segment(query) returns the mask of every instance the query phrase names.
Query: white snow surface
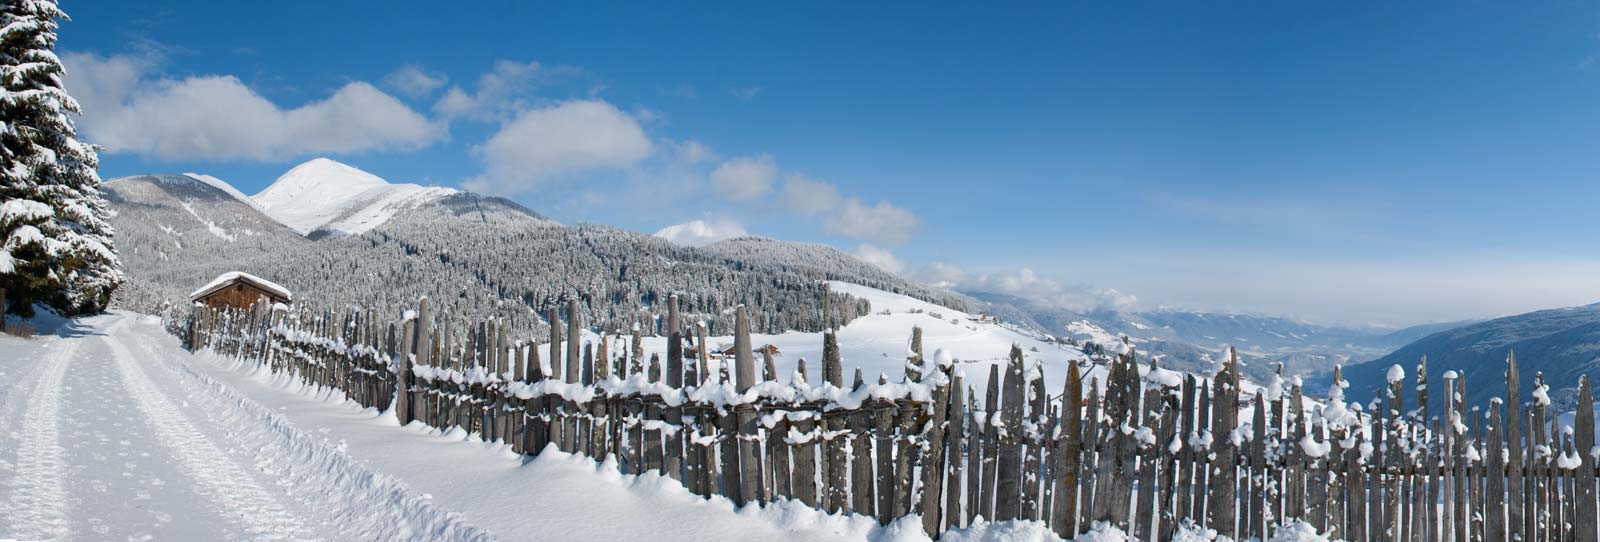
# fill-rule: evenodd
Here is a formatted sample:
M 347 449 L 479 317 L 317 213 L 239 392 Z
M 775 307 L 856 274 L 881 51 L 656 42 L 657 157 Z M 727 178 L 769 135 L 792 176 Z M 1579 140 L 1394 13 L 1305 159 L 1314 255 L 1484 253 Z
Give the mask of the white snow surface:
M 191 355 L 150 316 L 116 312 L 49 327 L 33 340 L 0 335 L 0 507 L 0 539 L 151 540 L 679 540 L 924 541 L 919 518 L 911 515 L 885 527 L 864 516 L 829 515 L 790 501 L 741 508 L 722 498 L 707 500 L 692 495 L 676 481 L 655 474 L 621 475 L 613 462 L 600 463 L 551 449 L 531 460 L 458 431 L 444 433 L 417 423 L 400 428 L 392 413 L 360 408 L 338 393 L 306 386 L 248 363 L 206 352 Z M 1057 540 L 1041 522 L 982 523 L 946 534 L 946 540 L 1003 542 Z M 1099 529 L 1080 540 L 1126 540 L 1120 532 Z
M 381 225 L 401 211 L 458 192 L 452 188 L 426 187 L 413 184 L 393 184 L 370 173 L 327 158 L 315 158 L 290 169 L 264 190 L 250 198 L 265 213 L 275 220 L 304 235 L 323 228 L 336 235 L 354 235 L 363 233 Z
M 223 191 L 241 202 L 254 207 L 260 208 L 253 200 L 222 179 L 209 175 L 189 172 L 182 175 Z
M 904 371 L 913 326 L 923 327 L 925 353 L 942 351 L 954 361 L 957 372 L 965 375 L 965 384 L 983 390 L 992 365 L 999 365 L 1003 371 L 1012 344 L 1021 345 L 1027 364 L 1043 363 L 1045 381 L 1051 393 L 1059 393 L 1064 388 L 1068 362 L 1087 359 L 1078 349 L 1047 342 L 1042 338 L 994 323 L 969 321 L 969 314 L 902 295 L 851 283 L 830 281 L 831 290 L 871 302 L 871 314 L 857 318 L 837 330 L 847 386 L 858 366 L 870 383 L 880 374 L 889 376 L 891 381 L 899 383 Z M 757 346 L 770 344 L 778 347 L 781 353 L 776 359 L 780 381 L 787 382 L 799 358 L 807 359 L 807 381 L 816 384 L 821 383 L 823 334 L 819 332 L 791 332 L 776 335 L 752 334 L 752 343 Z M 643 343 L 647 358 L 652 353 L 660 353 L 665 360 L 666 337 L 644 337 Z M 1104 369 L 1097 366 L 1082 377 L 1086 386 L 1092 377 L 1104 380 Z M 712 336 L 707 339 L 713 344 L 733 344 L 732 336 Z M 585 341 L 596 341 L 596 335 L 585 332 Z

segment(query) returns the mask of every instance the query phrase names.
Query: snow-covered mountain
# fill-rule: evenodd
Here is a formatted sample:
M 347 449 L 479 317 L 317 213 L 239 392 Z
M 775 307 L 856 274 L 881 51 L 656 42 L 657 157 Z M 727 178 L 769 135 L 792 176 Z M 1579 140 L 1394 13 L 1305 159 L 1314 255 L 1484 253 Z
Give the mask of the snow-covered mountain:
M 1444 371 L 1454 371 L 1465 379 L 1468 404 L 1485 404 L 1492 397 L 1507 397 L 1505 373 L 1508 353 L 1515 350 L 1521 372 L 1522 401 L 1531 401 L 1535 372 L 1543 372 L 1550 389 L 1550 396 L 1561 408 L 1570 408 L 1576 401 L 1576 386 L 1580 375 L 1600 376 L 1600 303 L 1584 306 L 1544 310 L 1490 320 L 1433 333 L 1374 360 L 1345 368 L 1345 377 L 1353 383 L 1348 395 L 1354 400 L 1366 401 L 1377 396 L 1387 379 L 1383 377 L 1394 364 L 1404 367 L 1409 382 L 1422 356 L 1428 356 L 1429 384 L 1441 383 Z
M 401 212 L 427 204 L 457 193 L 454 189 L 439 187 L 426 187 L 413 184 L 394 184 L 360 169 L 326 158 L 316 158 L 294 167 L 261 192 L 249 198 L 262 210 L 281 223 L 302 234 L 314 237 L 329 235 L 359 235 L 380 226 Z
M 756 331 L 819 330 L 824 280 L 842 280 L 960 308 L 967 298 L 912 283 L 829 247 L 746 237 L 699 247 L 681 246 L 647 234 L 598 225 L 563 226 L 509 200 L 455 190 L 396 185 L 332 160 L 318 159 L 296 167 L 256 197 L 245 197 L 223 180 L 199 174 L 137 176 L 105 182 L 130 282 L 114 300 L 118 307 L 149 313 L 187 305 L 187 294 L 221 273 L 243 270 L 294 290 L 296 302 L 333 308 L 355 304 L 395 312 L 413 307 L 418 297 L 429 296 L 441 311 L 463 318 L 505 317 L 517 328 L 537 329 L 544 324 L 532 315 L 579 298 L 587 319 L 601 329 L 626 329 L 636 322 L 651 323 L 649 311 L 672 293 L 679 293 L 691 318 L 706 320 L 715 334 L 732 325 L 723 310 L 742 303 L 750 309 Z M 869 304 L 836 292 L 830 304 L 837 324 L 869 313 Z

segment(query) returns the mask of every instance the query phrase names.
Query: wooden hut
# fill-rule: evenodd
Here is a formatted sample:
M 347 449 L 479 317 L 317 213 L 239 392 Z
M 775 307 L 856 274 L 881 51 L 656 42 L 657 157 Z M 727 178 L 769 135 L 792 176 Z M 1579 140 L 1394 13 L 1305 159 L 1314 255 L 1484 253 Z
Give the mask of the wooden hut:
M 769 352 L 774 356 L 779 356 L 781 353 L 776 345 L 769 344 L 768 344 L 752 349 L 752 354 L 761 354 Z M 730 346 L 720 351 L 721 355 L 730 358 L 736 356 L 736 346 Z
M 247 308 L 261 300 L 276 304 L 288 304 L 292 302 L 292 293 L 283 287 L 267 280 L 242 272 L 229 272 L 220 276 L 191 294 L 191 302 L 204 304 L 208 306 L 240 308 Z

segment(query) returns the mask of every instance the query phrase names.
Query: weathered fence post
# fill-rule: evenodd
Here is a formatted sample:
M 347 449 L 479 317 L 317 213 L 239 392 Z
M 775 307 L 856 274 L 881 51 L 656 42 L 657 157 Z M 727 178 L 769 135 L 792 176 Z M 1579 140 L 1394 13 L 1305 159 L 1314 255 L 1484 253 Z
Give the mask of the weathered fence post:
M 965 518 L 962 497 L 962 467 L 969 464 L 964 459 L 966 420 L 966 402 L 963 376 L 958 372 L 954 372 L 950 386 L 950 404 L 948 410 L 948 423 L 946 433 L 946 457 L 948 466 L 946 471 L 945 529 L 963 527 Z
M 1595 440 L 1595 420 L 1593 395 L 1588 376 L 1584 374 L 1578 382 L 1579 392 L 1577 408 L 1574 420 L 1575 430 L 1575 448 L 1581 459 L 1581 466 L 1575 476 L 1577 489 L 1576 496 L 1577 511 L 1574 522 L 1577 542 L 1595 542 L 1597 538 L 1597 513 Z
M 1020 508 L 1022 459 L 1020 443 L 1025 392 L 1023 377 L 1023 356 L 1020 346 L 1013 344 L 1002 385 L 1003 391 L 1001 399 L 998 447 L 998 475 L 995 504 L 995 520 L 1002 521 L 1018 519 L 1020 515 Z
M 755 405 L 751 403 L 741 403 L 735 407 L 738 419 L 739 459 L 741 466 L 741 503 L 764 500 L 763 478 L 757 441 L 759 435 L 756 420 Z M 750 390 L 756 383 L 750 333 L 750 325 L 745 307 L 741 305 L 736 309 L 736 325 L 735 348 L 737 380 L 737 390 L 741 395 Z
M 1056 476 L 1051 518 L 1052 531 L 1060 538 L 1069 539 L 1077 536 L 1078 474 L 1082 433 L 1081 420 L 1082 387 L 1080 372 L 1076 362 L 1069 362 L 1067 378 L 1061 400 L 1059 433 L 1056 441 Z
M 919 375 L 923 384 L 932 379 L 932 410 L 925 433 L 928 448 L 922 468 L 922 490 L 920 511 L 923 517 L 924 531 L 931 536 L 937 536 L 942 532 L 940 508 L 943 501 L 942 484 L 944 480 L 946 443 L 945 423 L 948 416 L 951 367 L 941 361 L 937 367 L 930 367 L 924 363 L 922 369 L 933 373 Z M 921 358 L 921 327 L 914 329 L 914 350 Z
M 1213 402 L 1212 453 L 1215 457 L 1210 468 L 1207 487 L 1208 497 L 1209 526 L 1221 536 L 1236 538 L 1235 513 L 1236 446 L 1230 437 L 1237 428 L 1237 416 L 1240 381 L 1237 356 L 1234 349 L 1230 347 L 1227 361 L 1215 378 L 1215 396 Z

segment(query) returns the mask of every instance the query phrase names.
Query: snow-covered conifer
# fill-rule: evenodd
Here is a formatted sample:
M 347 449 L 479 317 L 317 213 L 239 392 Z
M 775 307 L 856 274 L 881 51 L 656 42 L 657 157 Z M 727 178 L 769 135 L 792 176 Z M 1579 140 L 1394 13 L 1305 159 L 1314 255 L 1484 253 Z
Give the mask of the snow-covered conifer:
M 78 140 L 72 116 L 80 107 L 62 88 L 63 65 L 53 51 L 59 19 L 67 18 L 53 0 L 0 0 L 0 290 L 4 290 L 10 312 L 31 315 L 33 302 L 42 302 L 68 315 L 102 311 L 110 301 L 112 292 L 124 281 L 118 258 L 111 244 L 113 230 L 106 220 L 111 210 L 100 192 L 96 148 Z

